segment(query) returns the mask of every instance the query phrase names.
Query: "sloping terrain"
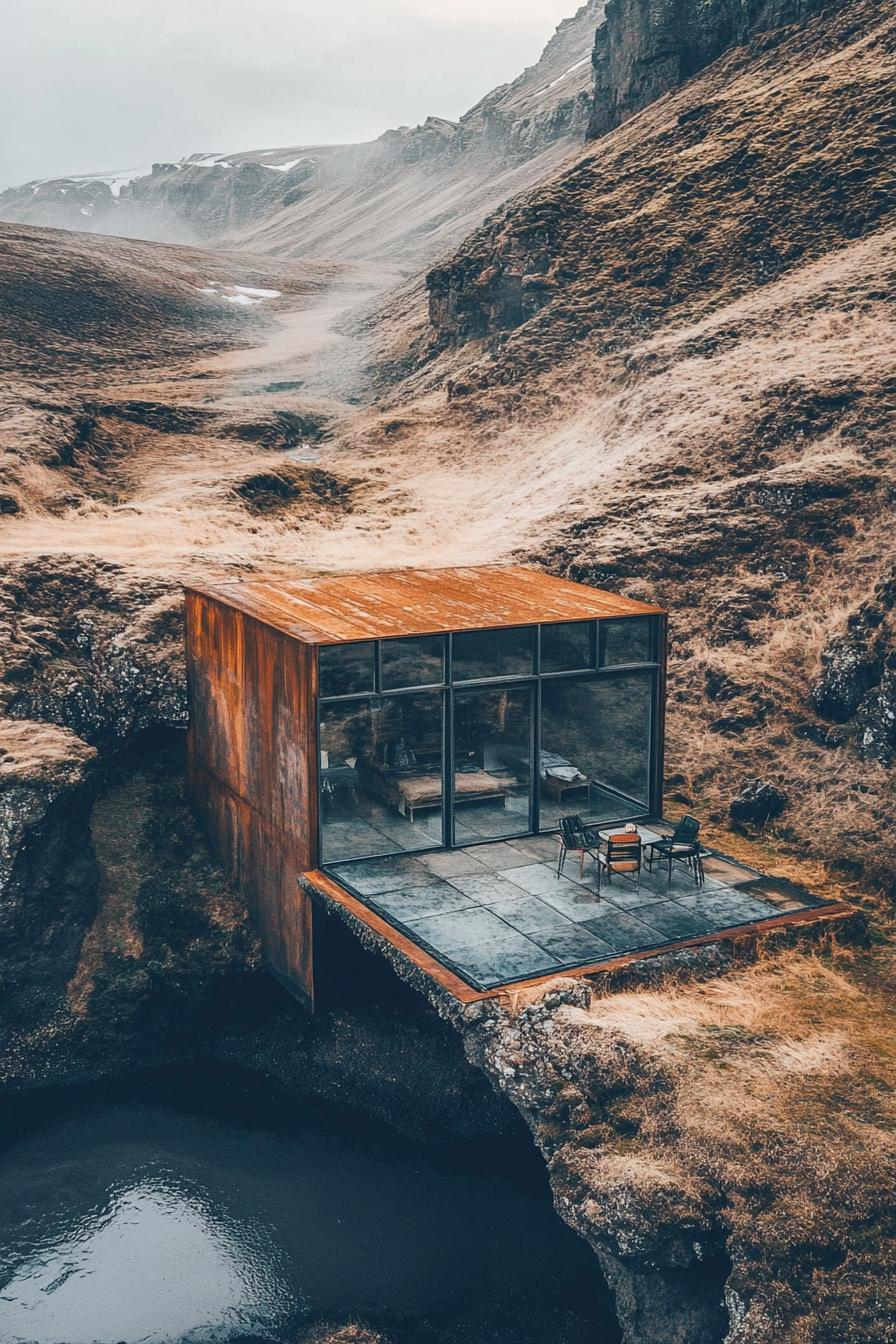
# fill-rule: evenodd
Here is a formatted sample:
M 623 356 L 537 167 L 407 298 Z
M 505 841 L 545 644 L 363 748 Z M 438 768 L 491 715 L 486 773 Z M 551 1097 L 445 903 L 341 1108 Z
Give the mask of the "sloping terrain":
M 429 442 L 423 489 L 441 504 L 431 543 L 480 558 L 515 550 L 567 573 L 660 598 L 676 613 L 671 763 L 681 804 L 710 803 L 717 817 L 751 775 L 761 774 L 790 797 L 784 825 L 815 851 L 838 857 L 844 833 L 882 880 L 896 874 L 890 834 L 894 718 L 892 700 L 894 550 L 889 536 L 894 482 L 893 276 L 896 193 L 894 175 L 893 18 L 884 6 L 859 2 L 740 48 L 603 139 L 538 191 L 509 203 L 428 278 L 434 339 L 397 395 L 402 405 L 377 449 L 399 479 L 411 443 Z M 825 678 L 847 680 L 828 695 L 819 689 L 824 651 Z M 400 549 L 398 519 L 389 536 Z M 448 472 L 461 480 L 451 497 Z

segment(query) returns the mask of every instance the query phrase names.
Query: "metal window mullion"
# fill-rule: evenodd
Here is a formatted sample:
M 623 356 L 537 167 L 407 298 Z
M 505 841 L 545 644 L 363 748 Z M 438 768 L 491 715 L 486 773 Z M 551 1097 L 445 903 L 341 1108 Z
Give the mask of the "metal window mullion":
M 531 833 L 537 835 L 540 830 L 540 792 L 541 726 L 542 681 L 540 675 L 536 682 L 534 694 L 532 733 L 532 790 L 530 806 L 530 823 Z
M 454 820 L 454 700 L 453 691 L 449 683 L 444 692 L 443 776 L 443 848 L 453 848 L 455 843 Z

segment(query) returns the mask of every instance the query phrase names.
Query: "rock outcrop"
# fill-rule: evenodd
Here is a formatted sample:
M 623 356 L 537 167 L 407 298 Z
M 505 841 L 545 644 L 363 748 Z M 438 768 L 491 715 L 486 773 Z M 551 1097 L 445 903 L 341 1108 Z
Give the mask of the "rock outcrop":
M 867 759 L 889 766 L 896 756 L 896 578 L 889 575 L 878 582 L 871 597 L 848 616 L 846 631 L 834 637 L 822 651 L 821 674 L 812 689 L 812 705 L 821 717 L 839 724 L 849 724 L 854 728 L 860 752 Z
M 761 779 L 755 779 L 747 782 L 730 804 L 729 811 L 730 819 L 734 827 L 740 829 L 752 827 L 761 828 L 779 817 L 786 811 L 789 802 L 786 792 L 777 785 Z
M 63 1007 L 67 985 L 78 963 L 83 938 L 96 913 L 99 871 L 90 835 L 89 818 L 96 791 L 91 772 L 97 753 L 68 730 L 48 723 L 0 721 L 0 1020 L 26 1030 L 44 1026 Z
M 600 137 L 663 95 L 679 86 L 726 51 L 753 36 L 799 22 L 823 7 L 827 0 L 704 0 L 699 5 L 687 0 L 609 0 L 604 24 L 598 29 L 593 56 L 595 75 L 594 103 L 588 129 L 589 138 Z
M 892 58 L 893 34 L 885 5 L 855 3 L 806 25 L 753 36 L 743 47 L 731 49 L 675 97 L 649 107 L 538 188 L 501 208 L 450 257 L 429 271 L 430 317 L 437 349 L 489 338 L 491 360 L 483 359 L 463 380 L 467 391 L 482 383 L 512 383 L 583 353 L 583 341 L 594 357 L 635 344 L 672 317 L 707 315 L 716 305 L 772 283 L 810 260 L 886 225 L 893 215 L 888 150 L 894 114 L 881 95 L 879 72 Z M 836 68 L 827 59 L 833 50 L 845 54 Z M 807 82 L 812 89 L 811 116 L 805 103 Z M 806 408 L 818 420 L 826 408 Z

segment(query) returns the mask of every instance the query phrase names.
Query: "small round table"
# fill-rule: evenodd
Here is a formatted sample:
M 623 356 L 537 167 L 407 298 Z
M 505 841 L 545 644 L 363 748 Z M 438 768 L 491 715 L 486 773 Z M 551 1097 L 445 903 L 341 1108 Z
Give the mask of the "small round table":
M 633 832 L 626 832 L 623 826 L 611 827 L 600 830 L 597 834 L 600 841 L 605 842 L 612 836 L 625 834 L 629 834 L 633 839 L 637 836 L 645 846 L 655 843 L 663 838 L 660 834 L 645 826 L 636 828 Z

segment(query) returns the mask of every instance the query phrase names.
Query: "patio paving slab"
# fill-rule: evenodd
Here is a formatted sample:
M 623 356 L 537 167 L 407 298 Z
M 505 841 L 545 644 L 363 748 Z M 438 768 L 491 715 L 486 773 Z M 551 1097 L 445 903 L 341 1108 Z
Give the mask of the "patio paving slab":
M 427 870 L 440 877 L 478 874 L 483 875 L 490 869 L 476 857 L 462 850 L 442 850 L 420 856 L 420 862 Z
M 390 884 L 386 875 L 380 875 L 357 874 L 354 866 L 344 871 L 346 880 L 361 894 L 373 898 L 386 891 L 417 891 L 421 893 L 431 888 L 438 889 L 446 880 L 420 865 L 417 871 L 400 870 L 395 873 Z
M 584 927 L 606 942 L 618 953 L 636 950 L 653 946 L 666 940 L 664 934 L 654 927 L 624 912 L 617 913 L 594 921 L 586 921 Z
M 517 886 L 531 894 L 538 895 L 548 891 L 566 892 L 570 894 L 577 889 L 577 884 L 572 883 L 568 878 L 562 877 L 558 878 L 554 870 L 544 864 L 531 863 L 505 871 L 503 875 Z
M 745 882 L 755 880 L 759 874 L 731 859 L 704 851 L 703 858 L 703 866 L 707 877 L 711 876 L 720 880 L 723 885 L 731 886 L 739 882 Z
M 492 869 L 500 871 L 530 865 L 534 862 L 532 856 L 523 852 L 507 841 L 481 847 L 481 853 L 477 856 L 483 864 Z
M 414 881 L 425 884 L 433 879 L 433 875 L 416 859 L 399 856 L 369 859 L 347 864 L 339 870 L 350 885 L 362 895 L 374 895 L 382 891 L 393 890 Z
M 540 931 L 574 929 L 578 926 L 555 908 L 536 897 L 521 892 L 516 896 L 501 900 L 488 906 L 489 910 L 526 935 L 536 937 Z
M 448 957 L 460 969 L 486 986 L 550 970 L 555 961 L 550 953 L 485 909 L 471 908 L 462 911 L 407 921 L 409 929 L 436 951 Z
M 539 899 L 549 904 L 575 922 L 582 922 L 593 917 L 599 912 L 602 904 L 595 892 L 587 888 L 570 883 L 555 880 L 554 884 L 530 894 L 537 895 Z
M 404 922 L 431 915 L 448 913 L 466 908 L 480 908 L 471 899 L 446 882 L 438 886 L 406 888 L 384 893 L 378 893 L 372 900 L 378 908 L 391 918 Z
M 675 902 L 670 901 L 655 904 L 644 908 L 644 919 L 668 939 L 674 941 L 685 939 L 714 931 L 718 928 L 716 923 L 698 911 L 684 908 Z
M 532 935 L 533 939 L 559 963 L 596 962 L 614 955 L 614 947 L 582 926 L 567 921 L 567 928 L 549 929 L 541 930 Z
M 786 879 L 769 877 L 755 879 L 749 882 L 735 884 L 735 889 L 744 894 L 771 904 L 781 913 L 810 908 L 817 904 L 805 891 Z
M 777 913 L 774 908 L 765 903 L 744 895 L 735 889 L 716 891 L 679 898 L 676 903 L 685 908 L 693 910 L 717 922 L 717 927 L 724 927 L 724 921 L 733 926 L 767 918 Z
M 665 892 L 659 893 L 643 885 L 639 891 L 635 886 L 620 879 L 611 883 L 603 882 L 599 893 L 601 901 L 605 901 L 620 909 L 633 912 L 644 907 L 669 898 Z
M 518 895 L 520 890 L 504 876 L 492 871 L 485 871 L 481 873 L 453 876 L 448 879 L 453 887 L 483 905 L 489 905 L 496 901 Z
M 556 835 L 548 835 L 525 837 L 508 842 L 521 853 L 531 855 L 534 860 L 556 864 L 559 852 L 559 843 Z

